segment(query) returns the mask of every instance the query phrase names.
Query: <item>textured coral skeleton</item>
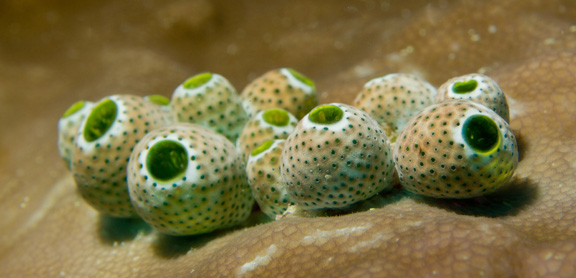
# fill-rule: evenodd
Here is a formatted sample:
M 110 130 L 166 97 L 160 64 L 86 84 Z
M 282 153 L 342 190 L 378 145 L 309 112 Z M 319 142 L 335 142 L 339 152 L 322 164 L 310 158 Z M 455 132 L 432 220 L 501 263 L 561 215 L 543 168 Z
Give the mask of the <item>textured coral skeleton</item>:
M 493 277 L 573 277 L 576 252 L 574 163 L 575 157 L 574 91 L 576 71 L 574 3 L 570 1 L 461 1 L 408 1 L 400 6 L 392 2 L 309 4 L 304 14 L 299 7 L 285 6 L 277 12 L 265 3 L 245 5 L 238 10 L 214 1 L 175 2 L 166 6 L 156 3 L 122 12 L 114 3 L 102 2 L 87 8 L 73 6 L 63 9 L 53 2 L 37 3 L 9 1 L 4 4 L 1 32 L 5 45 L 0 49 L 2 98 L 0 118 L 7 131 L 2 137 L 2 201 L 0 275 L 9 277 L 58 276 L 150 277 L 159 275 L 208 277 L 223 276 L 267 277 L 271 275 L 364 277 L 369 276 L 404 277 L 424 276 Z M 303 70 L 317 82 L 320 99 L 351 104 L 355 92 L 364 82 L 384 72 L 414 72 L 438 86 L 451 77 L 479 71 L 495 78 L 509 98 L 511 128 L 517 136 L 521 152 L 516 174 L 508 187 L 495 196 L 467 201 L 446 201 L 405 197 L 394 190 L 382 196 L 384 204 L 372 204 L 376 209 L 337 217 L 308 219 L 292 218 L 244 229 L 188 238 L 160 236 L 138 221 L 120 221 L 99 216 L 91 208 L 83 204 L 52 142 L 43 143 L 47 137 L 57 138 L 53 124 L 70 103 L 78 99 L 95 99 L 110 94 L 109 90 L 146 95 L 161 92 L 166 95 L 192 71 L 203 71 L 205 67 L 225 74 L 235 84 L 245 84 L 265 70 L 286 65 Z M 181 61 L 198 52 L 192 70 Z M 178 48 L 159 43 L 157 35 L 161 34 Z M 204 41 L 199 46 L 188 42 L 183 34 L 193 35 L 190 41 Z M 101 23 L 85 29 L 85 19 Z M 45 47 L 31 49 L 40 37 Z M 139 16 L 144 12 L 162 23 Z M 63 53 L 62 38 L 70 39 Z M 4 92 L 30 92 L 7 96 Z M 192 21 L 188 15 L 195 12 L 197 16 Z M 159 19 L 171 14 L 170 20 Z

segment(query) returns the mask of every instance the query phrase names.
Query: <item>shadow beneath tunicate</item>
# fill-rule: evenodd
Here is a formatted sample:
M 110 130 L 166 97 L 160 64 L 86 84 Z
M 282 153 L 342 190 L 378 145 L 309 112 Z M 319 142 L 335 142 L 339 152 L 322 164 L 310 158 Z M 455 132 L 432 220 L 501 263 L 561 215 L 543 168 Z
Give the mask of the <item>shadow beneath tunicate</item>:
M 165 259 L 174 259 L 186 254 L 191 250 L 201 248 L 213 240 L 226 235 L 234 231 L 273 221 L 263 213 L 262 213 L 256 205 L 247 220 L 236 226 L 231 228 L 213 231 L 205 234 L 184 236 L 176 236 L 166 235 L 158 233 L 157 237 L 152 246 L 154 254 Z
M 251 213 L 247 220 L 246 220 L 242 223 L 234 228 L 235 229 L 247 228 L 250 227 L 271 222 L 275 221 L 274 220 L 263 213 L 257 203 L 254 204 L 254 205 Z
M 398 185 L 394 185 L 391 189 L 383 191 L 376 195 L 370 198 L 356 203 L 351 205 L 344 208 L 336 209 L 323 209 L 319 216 L 339 216 L 354 213 L 366 211 L 373 209 L 381 208 L 396 202 L 400 200 L 406 196 L 405 191 Z
M 201 248 L 211 241 L 228 233 L 230 231 L 214 231 L 206 234 L 187 236 L 169 236 L 171 235 L 158 234 L 156 239 L 152 246 L 153 253 L 157 256 L 166 259 L 174 259 L 186 254 L 191 250 Z
M 111 245 L 132 240 L 139 234 L 147 234 L 151 232 L 152 228 L 142 220 L 138 218 L 120 218 L 112 217 L 107 215 L 101 214 L 99 218 L 98 229 L 100 239 L 103 243 Z
M 510 183 L 500 190 L 489 195 L 470 199 L 438 199 L 413 195 L 412 198 L 428 205 L 452 211 L 458 214 L 465 215 L 490 217 L 497 218 L 495 217 L 513 216 L 525 209 L 535 201 L 539 194 L 537 185 L 528 179 L 520 179 L 514 178 Z

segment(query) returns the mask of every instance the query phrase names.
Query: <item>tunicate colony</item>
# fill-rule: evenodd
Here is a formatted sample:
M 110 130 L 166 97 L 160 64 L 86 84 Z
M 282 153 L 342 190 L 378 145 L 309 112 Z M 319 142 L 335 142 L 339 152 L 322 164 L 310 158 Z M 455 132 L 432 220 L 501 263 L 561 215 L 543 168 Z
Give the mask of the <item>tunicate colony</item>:
M 479 197 L 499 190 L 511 179 L 518 164 L 518 145 L 509 125 L 509 110 L 505 95 L 494 80 L 482 74 L 470 74 L 450 79 L 438 89 L 416 75 L 400 73 L 389 74 L 367 82 L 351 105 L 336 103 L 318 105 L 315 83 L 293 69 L 283 68 L 270 71 L 254 80 L 239 94 L 223 76 L 212 73 L 202 73 L 188 79 L 176 88 L 171 99 L 157 95 L 145 97 L 126 95 L 112 95 L 94 103 L 83 101 L 73 104 L 59 121 L 59 151 L 73 175 L 82 197 L 98 211 L 117 217 L 140 217 L 159 232 L 172 235 L 188 235 L 205 233 L 237 225 L 248 219 L 255 201 L 266 216 L 279 219 L 297 209 L 302 211 L 345 210 L 353 204 L 366 200 L 399 184 L 408 192 L 426 197 L 459 199 Z

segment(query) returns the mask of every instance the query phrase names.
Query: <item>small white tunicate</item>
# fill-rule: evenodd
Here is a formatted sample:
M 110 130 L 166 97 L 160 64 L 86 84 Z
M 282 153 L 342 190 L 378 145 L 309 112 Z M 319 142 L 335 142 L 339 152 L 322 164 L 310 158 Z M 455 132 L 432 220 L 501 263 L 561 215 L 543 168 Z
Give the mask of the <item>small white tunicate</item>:
M 405 56 L 407 56 L 413 53 L 415 49 L 414 48 L 412 45 L 410 45 L 406 47 L 400 51 L 400 55 Z
M 556 43 L 556 42 L 555 38 L 548 38 L 544 40 L 544 44 L 547 45 L 552 45 Z
M 359 65 L 355 67 L 354 66 L 354 71 L 357 77 L 362 78 L 370 76 L 374 74 L 374 69 L 369 65 Z
M 489 33 L 492 34 L 496 33 L 497 31 L 497 26 L 493 25 L 490 25 L 488 28 Z
M 470 37 L 470 40 L 474 42 L 480 41 L 481 37 L 476 31 L 477 30 L 471 29 L 470 30 L 469 28 L 468 33 Z

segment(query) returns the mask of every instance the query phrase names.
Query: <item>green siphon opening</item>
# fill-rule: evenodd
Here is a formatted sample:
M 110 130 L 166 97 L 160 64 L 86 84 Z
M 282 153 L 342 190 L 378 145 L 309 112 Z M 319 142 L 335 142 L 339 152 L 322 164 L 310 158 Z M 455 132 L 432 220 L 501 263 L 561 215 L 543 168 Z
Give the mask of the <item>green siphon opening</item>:
M 319 106 L 312 110 L 309 114 L 308 118 L 313 122 L 319 124 L 324 124 L 324 125 L 336 123 L 342 119 L 343 115 L 343 111 L 339 107 L 332 105 L 322 105 L 324 106 Z
M 65 112 L 62 117 L 63 118 L 69 117 L 70 116 L 82 109 L 85 105 L 85 101 L 78 101 L 70 106 Z
M 459 94 L 464 94 L 469 93 L 475 90 L 478 84 L 477 81 L 472 79 L 472 80 L 460 82 L 455 82 L 452 88 L 453 92 Z
M 185 173 L 188 165 L 188 155 L 186 150 L 180 143 L 170 140 L 164 140 L 158 142 L 151 147 L 146 158 L 146 166 L 151 176 L 155 179 L 161 181 L 167 181 L 179 178 Z
M 160 95 L 150 95 L 149 97 L 148 95 L 148 100 L 153 103 L 161 106 L 165 106 L 169 105 L 170 101 L 167 97 Z
M 306 77 L 300 73 L 290 68 L 287 68 L 288 71 L 298 80 L 314 89 L 315 89 L 315 83 L 310 79 Z
M 268 109 L 262 115 L 265 122 L 275 126 L 285 126 L 289 124 L 290 118 L 288 112 L 282 109 Z
M 500 132 L 498 127 L 494 120 L 487 116 L 483 115 L 473 115 L 466 120 L 463 126 L 463 137 L 467 144 L 474 150 L 481 153 L 491 153 L 499 147 L 500 139 Z
M 212 73 L 202 73 L 189 78 L 183 84 L 183 86 L 187 89 L 194 89 L 199 87 L 207 83 L 212 77 Z
M 251 156 L 255 156 L 267 150 L 271 147 L 274 142 L 274 140 L 267 140 L 267 141 L 263 143 L 257 147 L 251 152 Z
M 116 119 L 117 115 L 117 106 L 115 102 L 109 99 L 107 99 L 100 102 L 91 112 L 87 118 L 85 126 L 83 131 L 83 135 L 86 141 L 92 142 L 98 139 L 106 133 L 110 128 L 113 124 Z

